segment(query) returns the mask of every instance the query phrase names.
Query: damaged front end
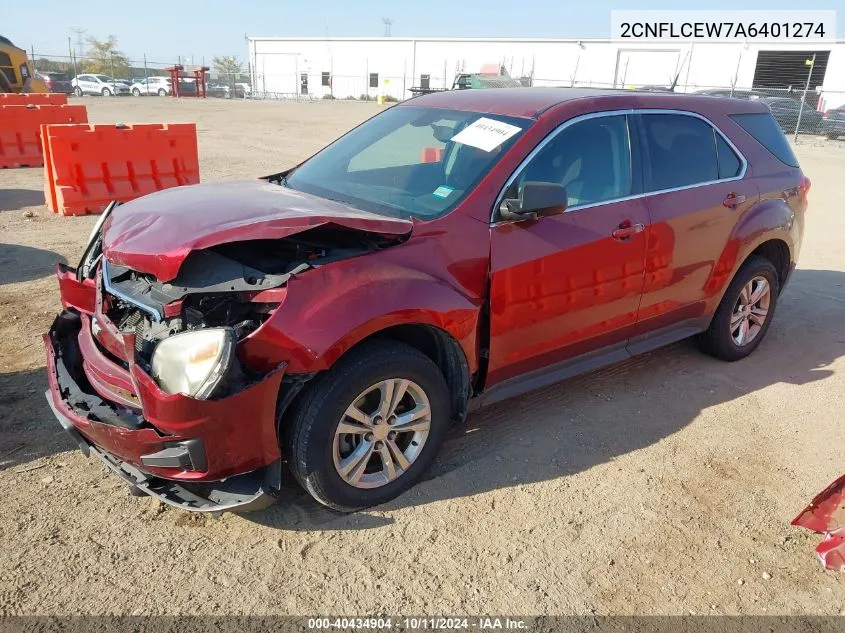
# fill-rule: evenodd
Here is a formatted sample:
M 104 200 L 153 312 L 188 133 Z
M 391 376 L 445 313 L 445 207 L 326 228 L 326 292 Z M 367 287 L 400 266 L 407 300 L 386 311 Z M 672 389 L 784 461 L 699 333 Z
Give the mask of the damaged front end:
M 286 375 L 286 362 L 269 367 L 242 346 L 284 303 L 290 279 L 315 267 L 376 250 L 399 241 L 397 237 L 371 234 L 329 224 L 308 227 L 284 238 L 226 242 L 185 253 L 175 277 L 161 282 L 153 274 L 110 262 L 104 252 L 102 222 L 96 227 L 77 270 L 61 265 L 57 271 L 64 309 L 44 338 L 50 389 L 46 395 L 56 417 L 86 454 L 94 454 L 139 494 L 149 494 L 175 506 L 196 512 L 260 508 L 280 486 L 281 462 L 278 433 L 281 414 L 311 375 Z M 102 219 L 107 224 L 112 205 Z
M 792 525 L 803 527 L 817 533 L 823 534 L 824 538 L 816 549 L 819 560 L 825 568 L 832 570 L 845 571 L 845 475 L 842 475 L 814 498 L 810 504 L 792 521 Z

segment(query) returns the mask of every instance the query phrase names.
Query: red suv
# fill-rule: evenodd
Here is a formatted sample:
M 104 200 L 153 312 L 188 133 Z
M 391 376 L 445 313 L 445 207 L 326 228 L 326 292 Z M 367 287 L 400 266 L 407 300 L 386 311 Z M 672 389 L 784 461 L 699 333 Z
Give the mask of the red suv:
M 84 452 L 100 458 L 134 490 L 191 511 L 255 507 L 277 491 L 288 470 L 316 500 L 335 509 L 350 510 L 386 502 L 417 482 L 432 462 L 448 428 L 474 409 L 696 334 L 705 352 L 731 362 L 747 356 L 762 342 L 800 249 L 809 184 L 770 111 L 754 101 L 671 94 L 559 89 L 502 89 L 443 92 L 409 100 L 373 117 L 295 168 L 258 180 L 173 188 L 110 209 L 95 231 L 77 270 L 58 266 L 63 311 L 46 337 L 51 408 Z

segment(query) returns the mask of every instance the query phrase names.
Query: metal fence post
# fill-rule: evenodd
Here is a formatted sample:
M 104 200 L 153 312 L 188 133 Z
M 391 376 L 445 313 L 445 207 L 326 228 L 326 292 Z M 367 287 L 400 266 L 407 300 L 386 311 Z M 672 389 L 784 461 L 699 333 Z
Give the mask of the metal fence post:
M 808 91 L 816 58 L 816 53 L 814 53 L 810 64 L 810 68 L 802 97 L 801 103 L 799 109 L 798 117 L 794 134 L 794 142 L 797 143 L 801 120 L 806 99 L 806 95 Z

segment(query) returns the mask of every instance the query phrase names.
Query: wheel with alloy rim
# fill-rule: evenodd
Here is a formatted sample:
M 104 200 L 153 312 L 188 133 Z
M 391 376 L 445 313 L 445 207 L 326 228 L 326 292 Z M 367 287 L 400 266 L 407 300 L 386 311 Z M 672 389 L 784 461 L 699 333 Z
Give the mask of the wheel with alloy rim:
M 108 88 L 103 88 L 102 91 L 102 96 L 107 97 L 113 96 L 112 95 L 112 91 Z
M 141 94 L 140 89 L 136 88 L 133 88 L 132 91 L 133 96 L 140 97 Z
M 158 96 L 163 97 L 164 95 L 165 97 L 167 93 L 165 89 L 161 88 L 158 91 Z
M 771 288 L 764 276 L 756 276 L 746 284 L 740 292 L 732 313 L 729 328 L 731 336 L 735 344 L 740 347 L 751 344 L 760 333 L 766 322 L 771 299 Z
M 328 371 L 313 380 L 299 399 L 288 419 L 283 450 L 294 475 L 307 491 L 321 503 L 338 510 L 349 511 L 380 504 L 396 497 L 418 481 L 436 456 L 450 419 L 450 398 L 446 382 L 435 362 L 414 348 L 391 340 L 380 340 L 367 343 L 349 353 Z
M 83 92 L 81 88 L 79 87 L 75 87 L 74 90 L 75 95 L 78 97 L 79 97 L 83 96 Z
M 333 463 L 340 477 L 349 485 L 360 489 L 376 488 L 392 482 L 406 473 L 423 449 L 431 428 L 431 407 L 424 391 L 413 381 L 405 379 L 388 379 L 373 385 L 360 394 L 346 410 L 336 428 L 333 443 Z
M 776 305 L 780 287 L 777 272 L 772 264 L 768 259 L 755 255 L 750 257 L 742 266 L 729 286 L 715 314 L 708 330 L 703 333 L 699 340 L 702 348 L 705 352 L 723 360 L 734 361 L 748 356 L 761 342 L 770 326 Z

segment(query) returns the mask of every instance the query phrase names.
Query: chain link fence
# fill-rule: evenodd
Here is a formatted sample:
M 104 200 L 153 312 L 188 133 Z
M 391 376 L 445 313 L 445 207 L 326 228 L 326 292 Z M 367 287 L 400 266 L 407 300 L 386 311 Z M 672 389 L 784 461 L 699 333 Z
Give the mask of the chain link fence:
M 339 74 L 301 69 L 291 73 L 267 73 L 246 63 L 242 72 L 222 73 L 212 68 L 207 79 L 207 97 L 315 101 L 325 100 L 374 101 L 380 97 L 385 102 L 395 102 L 418 93 L 452 89 L 457 75 L 442 73 L 398 76 L 378 74 L 364 64 L 357 74 Z M 780 86 L 766 86 L 766 77 L 755 79 L 754 85 L 736 85 L 733 76 L 720 85 L 681 84 L 671 85 L 648 85 L 594 81 L 589 78 L 530 76 L 514 78 L 512 83 L 526 86 L 595 88 L 702 94 L 713 96 L 759 100 L 767 106 L 785 133 L 796 139 L 799 134 L 823 135 L 832 138 L 845 137 L 845 91 L 824 90 L 809 83 L 811 69 L 804 85 Z M 167 67 L 182 63 L 188 73 L 195 67 L 182 58 L 166 61 L 148 59 L 115 61 L 71 55 L 43 54 L 33 50 L 31 54 L 37 72 L 63 76 L 68 82 L 78 75 L 91 74 L 92 70 L 129 85 L 131 93 L 138 94 L 152 77 L 169 77 Z M 180 87 L 182 94 L 194 95 L 197 89 L 192 79 L 186 79 Z M 146 94 L 157 94 L 156 89 Z
M 72 80 L 80 75 L 100 75 L 106 77 L 106 84 L 125 84 L 129 86 L 132 93 L 138 95 L 159 93 L 158 84 L 149 80 L 159 77 L 166 78 L 171 76 L 167 68 L 176 65 L 183 65 L 185 69 L 180 87 L 181 94 L 190 96 L 196 94 L 196 88 L 192 70 L 206 64 L 194 65 L 189 60 L 178 57 L 170 61 L 163 61 L 144 58 L 137 60 L 128 60 L 117 57 L 110 58 L 90 57 L 83 55 L 44 54 L 31 49 L 29 53 L 36 72 L 51 83 L 55 82 L 61 87 L 59 91 L 73 91 L 79 83 Z M 252 94 L 249 71 L 222 73 L 212 68 L 207 74 L 207 96 L 223 98 L 247 98 Z M 119 94 L 124 91 L 113 90 L 111 94 Z

